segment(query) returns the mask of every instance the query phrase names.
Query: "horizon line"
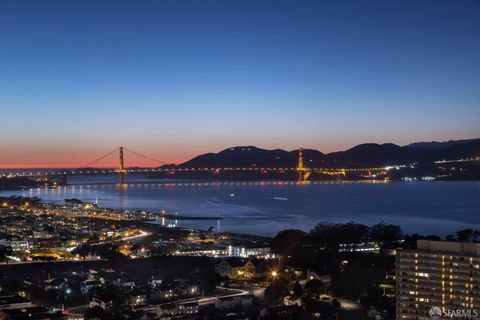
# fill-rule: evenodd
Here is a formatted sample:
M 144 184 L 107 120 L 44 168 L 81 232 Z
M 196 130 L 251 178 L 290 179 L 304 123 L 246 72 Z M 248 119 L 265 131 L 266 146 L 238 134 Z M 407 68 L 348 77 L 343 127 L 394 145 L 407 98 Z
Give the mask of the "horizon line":
M 459 139 L 451 139 L 439 141 L 438 140 L 410 142 L 410 143 L 402 145 L 391 142 L 368 142 L 356 144 L 348 148 L 341 150 L 333 151 L 325 153 L 316 148 L 311 148 L 300 146 L 305 150 L 314 150 L 322 153 L 326 155 L 333 153 L 346 151 L 361 145 L 370 144 L 380 145 L 391 144 L 396 145 L 402 148 L 417 143 L 445 143 L 457 141 L 457 142 L 466 141 L 480 140 L 480 138 L 463 138 Z M 62 165 L 1 165 L 0 170 L 6 170 L 19 169 L 23 170 L 50 169 L 56 169 L 60 170 L 64 169 L 69 170 L 84 168 L 84 166 L 74 166 L 67 164 Z M 266 148 L 253 145 L 234 145 L 236 146 L 224 147 L 218 151 L 209 151 L 197 154 L 186 159 L 178 162 L 165 163 L 165 165 L 179 165 L 202 155 L 211 153 L 216 154 L 232 148 L 251 147 L 270 151 L 279 150 L 290 152 L 298 150 L 298 148 L 290 150 L 283 148 Z M 163 165 L 147 165 L 139 164 L 141 165 L 128 166 L 125 168 L 132 168 L 136 167 L 145 168 L 157 168 L 163 166 Z M 113 164 L 111 165 L 98 166 L 92 165 L 87 168 L 103 169 L 101 168 L 107 169 L 118 168 Z

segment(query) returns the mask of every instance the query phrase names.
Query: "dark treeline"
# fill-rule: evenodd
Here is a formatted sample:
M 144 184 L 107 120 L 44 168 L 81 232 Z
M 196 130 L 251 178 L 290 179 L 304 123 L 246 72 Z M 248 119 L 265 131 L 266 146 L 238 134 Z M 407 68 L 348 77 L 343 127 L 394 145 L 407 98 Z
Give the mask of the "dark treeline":
M 327 222 L 322 222 L 318 224 L 308 233 L 300 230 L 288 230 L 280 231 L 273 240 L 271 245 L 274 252 L 284 255 L 290 255 L 299 245 L 306 246 L 310 246 L 321 249 L 324 251 L 338 251 L 341 247 L 347 249 L 355 249 L 360 244 L 372 242 L 386 247 L 398 245 L 403 237 L 403 232 L 400 226 L 388 224 L 382 222 L 370 227 L 365 225 L 352 222 L 344 224 Z
M 367 243 L 376 244 L 382 248 L 415 248 L 417 240 L 423 239 L 441 241 L 439 240 L 466 242 L 477 242 L 480 237 L 480 230 L 471 228 L 458 231 L 454 234 L 447 235 L 444 239 L 437 235 L 429 235 L 425 236 L 417 234 L 405 235 L 400 226 L 381 222 L 372 226 L 368 226 L 352 222 L 343 224 L 341 223 L 333 223 L 325 221 L 318 224 L 309 232 L 305 232 L 301 230 L 292 229 L 280 231 L 272 241 L 271 247 L 274 252 L 283 255 L 290 255 L 296 251 L 299 245 L 319 249 L 328 252 L 334 252 L 343 249 L 355 251 L 358 245 Z

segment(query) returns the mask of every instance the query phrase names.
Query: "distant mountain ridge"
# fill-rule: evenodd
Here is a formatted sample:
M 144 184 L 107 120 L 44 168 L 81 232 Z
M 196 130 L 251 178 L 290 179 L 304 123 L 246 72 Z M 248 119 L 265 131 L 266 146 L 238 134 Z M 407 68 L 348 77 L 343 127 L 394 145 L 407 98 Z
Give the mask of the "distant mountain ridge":
M 220 165 L 224 167 L 286 167 L 291 166 L 298 161 L 298 150 L 289 151 L 281 150 L 282 149 L 269 150 L 258 148 L 254 146 L 239 146 L 235 147 L 231 147 L 217 153 L 209 153 L 198 156 L 180 165 L 182 167 L 216 167 Z M 325 155 L 319 151 L 306 149 L 304 152 L 305 156 L 312 160 L 316 164 L 322 163 Z
M 304 149 L 304 160 L 306 166 L 317 167 L 366 167 L 408 164 L 413 162 L 428 163 L 439 160 L 453 160 L 476 157 L 480 157 L 480 139 L 471 139 L 467 140 L 458 140 L 443 142 L 419 142 L 401 146 L 391 143 L 380 144 L 372 143 L 361 144 L 347 150 L 325 154 L 317 150 L 309 149 Z M 287 151 L 281 149 L 267 150 L 252 146 L 238 146 L 225 149 L 217 153 L 208 153 L 197 156 L 179 165 L 179 167 L 253 167 L 296 167 L 298 160 L 298 150 Z
M 434 141 L 428 142 L 417 142 L 404 146 L 411 149 L 414 148 L 434 149 L 437 150 L 446 149 L 446 148 L 461 144 L 473 142 L 479 142 L 480 140 L 480 139 L 464 139 L 462 140 L 452 140 L 441 142 Z

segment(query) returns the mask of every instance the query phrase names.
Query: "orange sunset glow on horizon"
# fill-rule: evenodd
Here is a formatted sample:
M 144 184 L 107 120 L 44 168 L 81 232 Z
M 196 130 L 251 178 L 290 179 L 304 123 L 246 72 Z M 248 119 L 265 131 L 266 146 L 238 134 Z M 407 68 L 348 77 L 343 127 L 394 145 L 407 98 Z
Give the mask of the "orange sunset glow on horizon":
M 202 154 L 219 152 L 225 149 L 237 146 L 255 146 L 259 148 L 271 150 L 276 149 L 281 149 L 289 151 L 297 149 L 301 145 L 306 149 L 315 149 L 325 153 L 347 150 L 356 146 L 346 139 L 329 140 L 330 144 L 316 145 L 311 137 L 302 143 L 287 141 L 284 146 L 273 144 L 263 140 L 261 144 L 249 143 L 240 143 L 240 141 L 232 141 L 229 145 L 220 141 L 202 142 L 188 144 L 184 142 L 172 143 L 144 144 L 137 147 L 130 147 L 136 144 L 132 141 L 128 144 L 103 143 L 91 144 L 75 141 L 75 145 L 56 143 L 45 146 L 38 144 L 28 147 L 24 145 L 16 146 L 9 145 L 0 149 L 0 169 L 9 169 L 20 168 L 24 169 L 35 168 L 79 168 L 83 167 L 104 168 L 113 168 L 119 166 L 118 149 L 120 145 L 126 147 L 125 158 L 125 167 L 156 167 L 166 164 L 180 164 Z M 356 144 L 367 143 L 390 143 L 390 141 L 370 141 L 363 139 Z M 407 144 L 415 141 L 397 141 L 398 145 Z M 99 162 L 91 163 L 100 158 L 102 158 Z M 149 159 L 139 156 L 139 154 L 148 157 Z M 111 154 L 103 158 L 107 153 Z

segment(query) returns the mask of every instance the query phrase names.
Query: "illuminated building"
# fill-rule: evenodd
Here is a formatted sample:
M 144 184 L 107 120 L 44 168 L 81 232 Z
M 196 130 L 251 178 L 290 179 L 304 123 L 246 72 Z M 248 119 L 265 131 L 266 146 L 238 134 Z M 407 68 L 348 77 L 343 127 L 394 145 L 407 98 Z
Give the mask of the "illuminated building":
M 264 256 L 262 257 L 270 256 L 271 252 L 270 247 L 266 246 L 265 247 L 233 246 L 228 246 L 227 249 L 227 255 L 231 257 L 237 257 L 246 258 L 254 256 Z
M 397 250 L 396 275 L 397 320 L 429 320 L 433 319 L 429 314 L 430 308 L 439 307 L 444 313 L 453 310 L 460 310 L 470 312 L 480 309 L 480 243 L 468 243 L 418 240 L 417 245 L 417 250 Z

